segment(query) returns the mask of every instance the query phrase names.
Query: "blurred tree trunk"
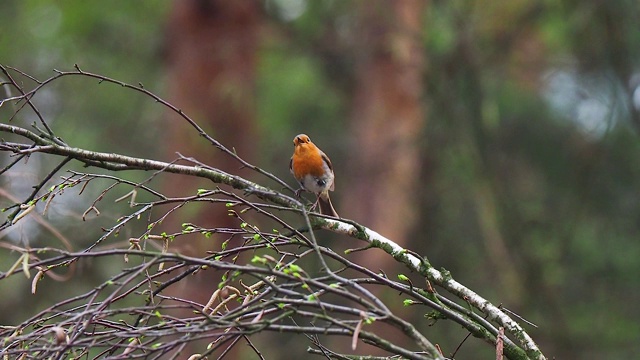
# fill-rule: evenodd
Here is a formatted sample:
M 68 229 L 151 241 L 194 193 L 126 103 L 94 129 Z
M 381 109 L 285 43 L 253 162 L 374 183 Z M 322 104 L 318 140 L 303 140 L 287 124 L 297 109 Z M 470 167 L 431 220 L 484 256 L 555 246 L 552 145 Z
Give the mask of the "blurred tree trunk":
M 191 117 L 212 136 L 250 162 L 255 152 L 255 83 L 259 28 L 262 17 L 260 1 L 198 0 L 180 0 L 175 2 L 168 22 L 165 48 L 168 61 L 168 78 L 167 82 L 169 101 Z M 167 123 L 165 148 L 169 159 L 175 159 L 177 150 L 184 156 L 193 157 L 206 164 L 227 171 L 241 174 L 238 163 L 202 139 L 183 119 L 172 113 Z M 188 294 L 187 298 L 205 304 L 221 279 L 211 272 L 201 271 L 179 287 L 173 287 L 172 291 Z M 201 226 L 229 227 L 234 219 L 228 216 L 225 207 L 203 204 L 197 214 L 185 214 L 184 218 Z M 179 247 L 181 252 L 202 254 L 207 250 L 220 250 L 220 241 L 207 241 L 202 237 L 182 238 L 173 245 Z M 165 184 L 165 191 L 169 194 L 196 194 L 198 188 L 212 188 L 213 184 L 182 176 L 179 181 Z M 173 230 L 181 224 L 171 224 Z
M 351 116 L 351 136 L 347 162 L 349 166 L 348 178 L 352 186 L 342 196 L 340 214 L 365 224 L 402 245 L 406 244 L 409 231 L 413 228 L 416 217 L 415 192 L 419 190 L 421 132 L 425 125 L 425 109 L 422 101 L 425 60 L 425 51 L 421 43 L 423 26 L 422 19 L 427 2 L 420 0 L 380 1 L 358 2 L 359 30 L 355 43 L 356 71 L 356 81 Z
M 255 83 L 259 28 L 261 17 L 261 3 L 255 1 L 193 0 L 174 1 L 167 29 L 166 53 L 168 61 L 168 90 L 170 102 L 185 112 L 211 135 L 249 161 L 253 158 L 255 150 Z M 240 164 L 204 141 L 185 121 L 174 114 L 170 114 L 167 132 L 167 148 L 169 158 L 176 158 L 176 151 L 214 167 L 237 174 Z M 192 218 L 196 221 L 222 226 L 230 220 L 223 207 L 213 207 Z M 167 191 L 178 191 L 184 195 L 184 189 L 193 189 L 194 194 L 199 185 L 195 179 L 181 179 L 179 184 L 167 184 Z M 201 187 L 210 187 L 211 183 L 201 183 Z

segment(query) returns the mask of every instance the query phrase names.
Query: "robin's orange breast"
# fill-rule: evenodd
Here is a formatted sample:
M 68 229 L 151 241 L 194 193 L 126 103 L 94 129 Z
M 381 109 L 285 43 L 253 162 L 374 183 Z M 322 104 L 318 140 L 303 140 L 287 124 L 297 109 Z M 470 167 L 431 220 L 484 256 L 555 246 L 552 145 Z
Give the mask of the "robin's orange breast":
M 292 170 L 295 178 L 299 180 L 308 175 L 316 177 L 322 177 L 325 172 L 322 158 L 319 152 L 309 151 L 314 149 L 307 149 L 301 145 L 295 148 L 295 150 L 292 161 Z

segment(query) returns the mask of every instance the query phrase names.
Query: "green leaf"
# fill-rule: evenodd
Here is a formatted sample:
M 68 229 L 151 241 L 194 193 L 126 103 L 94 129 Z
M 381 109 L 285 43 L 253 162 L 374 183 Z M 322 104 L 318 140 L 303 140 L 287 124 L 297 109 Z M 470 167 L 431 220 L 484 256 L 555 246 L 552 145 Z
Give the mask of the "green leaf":
M 291 264 L 290 263 L 289 268 L 292 272 L 299 272 L 303 271 L 301 267 L 295 264 Z
M 256 255 L 254 255 L 254 256 L 251 260 L 252 263 L 256 263 L 263 264 L 263 265 L 267 263 L 267 259 L 264 258 L 260 256 Z

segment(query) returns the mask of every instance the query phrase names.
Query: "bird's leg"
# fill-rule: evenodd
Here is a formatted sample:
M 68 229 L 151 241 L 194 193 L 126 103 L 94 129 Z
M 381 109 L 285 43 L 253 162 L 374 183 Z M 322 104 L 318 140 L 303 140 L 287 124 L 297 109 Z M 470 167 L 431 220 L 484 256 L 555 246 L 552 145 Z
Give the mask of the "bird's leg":
M 296 197 L 299 198 L 300 198 L 300 194 L 303 190 L 304 191 L 306 190 L 302 187 L 298 188 L 300 189 L 295 190 L 295 192 L 294 192 Z
M 320 198 L 319 194 L 318 196 L 317 194 L 317 198 L 313 205 L 311 206 L 309 210 L 312 211 L 317 207 L 318 207 L 319 202 Z

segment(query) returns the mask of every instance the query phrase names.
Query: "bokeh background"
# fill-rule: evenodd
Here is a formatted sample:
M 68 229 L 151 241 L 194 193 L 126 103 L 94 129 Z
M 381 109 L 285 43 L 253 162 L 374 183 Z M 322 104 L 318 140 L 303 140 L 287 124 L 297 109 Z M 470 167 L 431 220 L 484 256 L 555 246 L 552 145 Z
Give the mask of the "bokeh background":
M 294 184 L 287 170 L 294 135 L 305 132 L 332 158 L 337 175 L 334 203 L 340 215 L 360 222 L 429 258 L 435 267 L 450 270 L 455 278 L 495 303 L 504 305 L 538 326 L 527 328 L 547 356 L 562 359 L 630 359 L 640 353 L 640 50 L 640 5 L 636 0 L 596 1 L 563 0 L 461 1 L 204 0 L 55 2 L 40 0 L 0 0 L 0 61 L 42 79 L 54 75 L 53 69 L 72 70 L 75 63 L 82 69 L 146 87 L 186 112 L 215 137 L 250 162 Z M 220 154 L 184 123 L 148 98 L 113 85 L 79 77 L 62 80 L 40 92 L 34 100 L 55 131 L 72 146 L 168 161 L 180 154 L 265 182 Z M 0 324 L 16 324 L 42 305 L 43 300 L 30 294 L 30 280 L 14 277 L 0 285 Z M 80 250 L 95 239 L 91 232 L 78 231 L 77 217 L 88 205 L 77 198 L 49 213 L 50 220 Z M 429 331 L 430 320 L 419 327 L 450 354 L 465 335 L 457 326 L 436 326 Z M 40 245 L 52 240 L 50 234 L 36 225 L 0 233 L 0 241 Z M 375 270 L 400 271 L 381 250 L 352 255 L 354 260 Z M 0 179 L 4 203 L 30 189 L 8 175 Z M 458 359 L 490 358 L 493 350 L 478 342 L 464 345 Z M 102 269 L 89 265 L 79 270 L 88 280 L 55 286 L 89 288 Z M 34 157 L 21 175 L 35 177 L 50 165 Z M 221 223 L 226 215 L 202 211 L 190 214 L 200 222 Z M 161 184 L 169 193 L 198 188 L 198 183 L 182 182 Z M 0 249 L 1 270 L 6 271 L 18 255 Z M 330 237 L 337 250 L 353 247 Z M 12 110 L 0 109 L 0 121 L 6 121 Z M 283 344 L 271 340 L 260 345 L 282 348 Z

